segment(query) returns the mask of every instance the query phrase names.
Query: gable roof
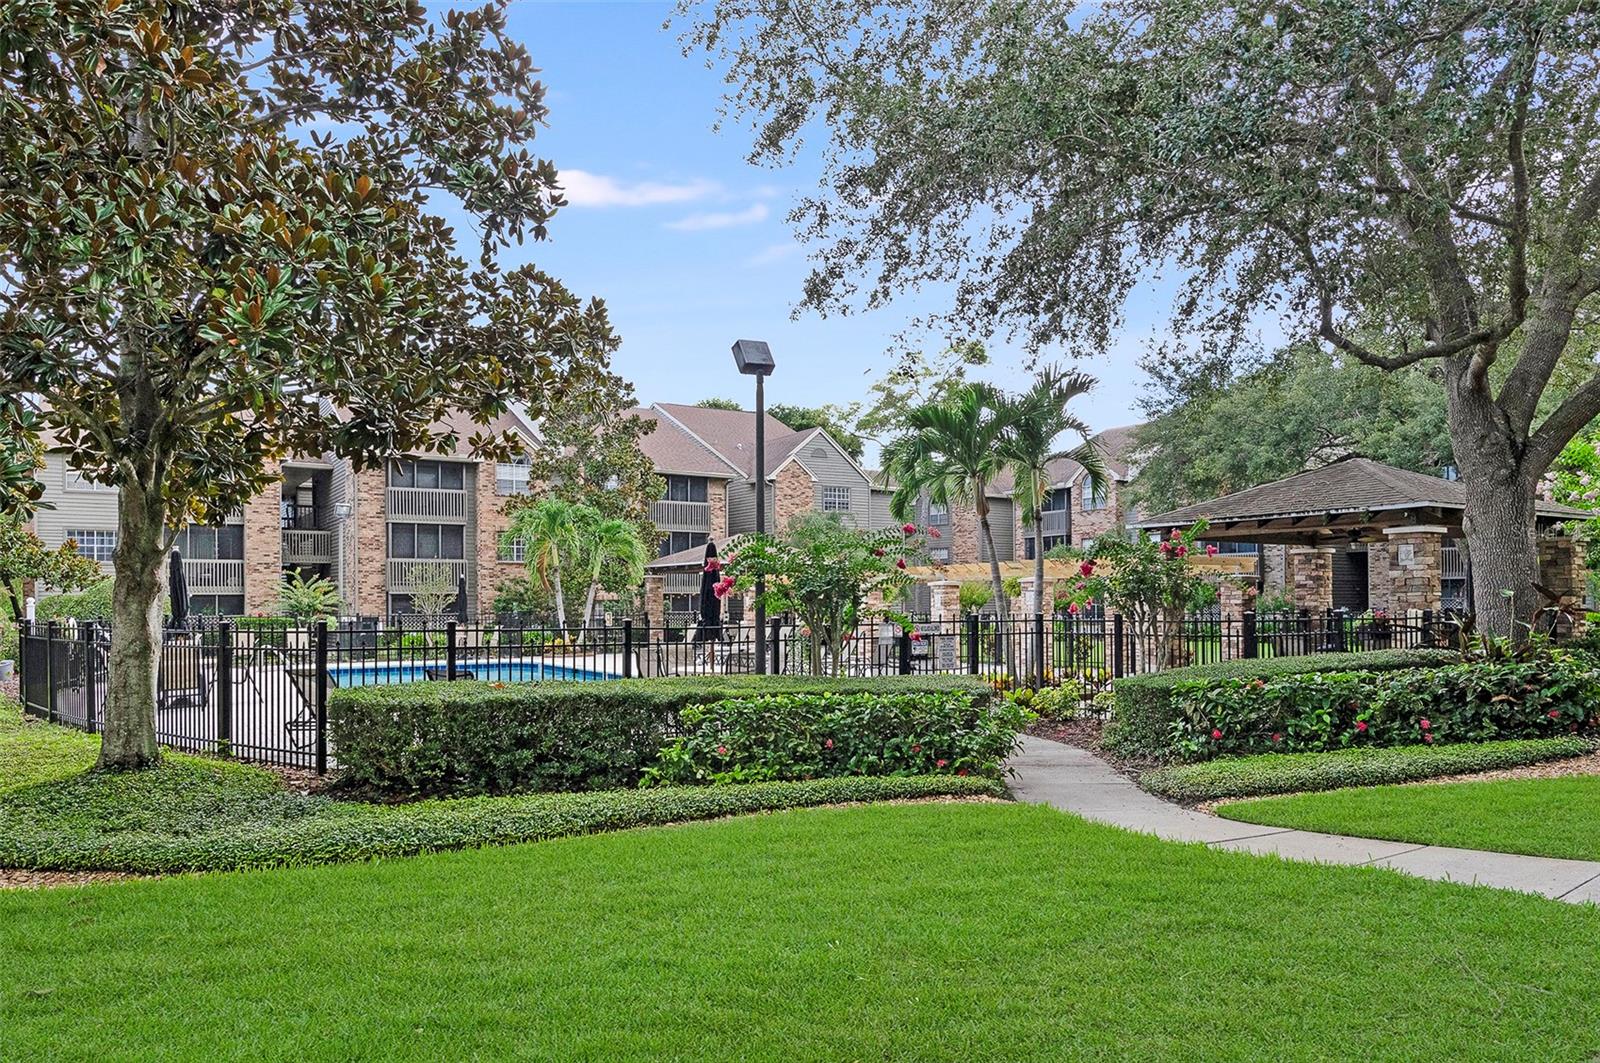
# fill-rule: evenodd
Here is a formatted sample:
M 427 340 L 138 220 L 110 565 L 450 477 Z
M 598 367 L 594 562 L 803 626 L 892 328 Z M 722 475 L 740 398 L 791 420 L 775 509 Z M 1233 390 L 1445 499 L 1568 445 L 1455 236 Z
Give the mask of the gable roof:
M 659 473 L 727 478 L 741 474 L 740 470 L 672 418 L 662 416 L 656 408 L 636 407 L 628 415 L 656 424 L 656 429 L 643 435 L 639 440 L 639 447 Z
M 731 467 L 749 479 L 754 476 L 755 415 L 749 411 L 716 409 L 682 404 L 656 403 L 652 407 L 680 429 L 698 440 Z M 798 441 L 788 439 L 805 435 L 789 428 L 768 413 L 765 422 L 768 473 L 773 468 L 773 454 L 781 452 L 785 457 Z M 785 440 L 789 440 L 789 450 L 784 449 Z

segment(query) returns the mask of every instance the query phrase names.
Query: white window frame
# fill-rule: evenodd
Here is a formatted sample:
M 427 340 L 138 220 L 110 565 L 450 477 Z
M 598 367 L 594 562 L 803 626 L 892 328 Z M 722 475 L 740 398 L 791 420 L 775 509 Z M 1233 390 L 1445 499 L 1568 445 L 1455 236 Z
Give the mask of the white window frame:
M 526 539 L 517 538 L 508 543 L 500 543 L 497 555 L 499 561 L 504 562 L 525 563 L 526 557 Z
M 108 529 L 69 529 L 64 532 L 64 539 L 74 541 L 77 545 L 78 553 L 82 556 L 102 564 L 108 564 L 112 562 L 117 540 L 117 531 Z
M 947 502 L 936 502 L 930 501 L 928 507 L 928 523 L 935 525 L 948 525 L 950 521 L 949 506 Z
M 113 493 L 117 490 L 116 486 L 93 482 L 85 478 L 80 471 L 67 466 L 64 470 L 64 489 L 68 491 L 92 493 Z
M 826 485 L 822 488 L 822 512 L 849 512 L 852 508 L 851 490 L 848 486 Z
M 1082 512 L 1094 512 L 1101 511 L 1109 507 L 1110 501 L 1110 493 L 1109 484 L 1103 482 L 1097 486 L 1093 486 L 1089 481 L 1085 480 L 1080 491 Z
M 510 462 L 501 462 L 496 464 L 496 491 L 498 495 L 505 496 L 525 495 L 530 493 L 530 482 L 531 464 L 526 458 Z

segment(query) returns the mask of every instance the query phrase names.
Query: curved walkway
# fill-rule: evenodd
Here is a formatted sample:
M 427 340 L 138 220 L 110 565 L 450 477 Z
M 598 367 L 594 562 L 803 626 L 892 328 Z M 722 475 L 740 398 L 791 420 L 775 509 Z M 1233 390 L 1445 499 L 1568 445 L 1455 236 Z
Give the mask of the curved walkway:
M 1350 837 L 1237 822 L 1186 809 L 1150 795 L 1088 750 L 1032 736 L 1024 736 L 1022 751 L 1008 762 L 1014 772 L 1011 788 L 1020 800 L 1041 803 L 1097 821 L 1174 841 L 1203 843 L 1218 848 L 1277 855 L 1283 858 L 1333 864 L 1383 867 L 1426 878 L 1498 887 L 1539 894 L 1564 901 L 1600 903 L 1600 862 L 1560 859 Z

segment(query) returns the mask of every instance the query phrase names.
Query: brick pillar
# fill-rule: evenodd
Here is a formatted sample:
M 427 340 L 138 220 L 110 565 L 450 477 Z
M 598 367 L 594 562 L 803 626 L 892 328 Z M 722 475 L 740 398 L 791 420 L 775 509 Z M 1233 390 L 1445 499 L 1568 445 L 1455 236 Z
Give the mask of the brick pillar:
M 930 592 L 930 616 L 935 621 L 952 621 L 960 618 L 959 595 L 959 581 L 940 579 L 927 582 Z
M 1417 525 L 1384 529 L 1387 539 L 1387 568 L 1389 575 L 1388 611 L 1393 615 L 1403 617 L 1415 611 L 1439 608 L 1441 603 L 1442 546 L 1449 529 L 1435 525 Z
M 642 597 L 645 616 L 651 628 L 659 630 L 665 627 L 666 616 L 665 601 L 665 575 L 651 574 L 644 577 Z
M 1558 597 L 1557 603 L 1548 603 L 1541 594 L 1541 604 L 1552 604 L 1564 609 L 1572 609 L 1580 618 L 1587 595 L 1588 582 L 1583 543 L 1569 536 L 1549 536 L 1538 539 L 1539 569 L 1539 583 Z M 1570 622 L 1563 619 L 1562 624 L 1564 630 Z
M 1287 550 L 1286 565 L 1286 589 L 1296 607 L 1309 610 L 1315 613 L 1331 609 L 1333 600 L 1332 573 L 1333 549 L 1325 547 L 1292 547 Z
M 1392 610 L 1390 565 L 1391 551 L 1387 542 L 1369 543 L 1367 552 L 1368 564 L 1367 574 L 1368 594 L 1368 606 L 1370 610 L 1388 612 Z
M 244 558 L 244 614 L 276 614 L 278 610 L 279 588 L 283 581 L 281 515 L 282 483 L 275 483 L 247 502 L 243 511 Z
M 728 537 L 727 480 L 710 479 L 707 486 L 708 515 L 709 519 L 709 533 L 712 539 L 717 540 Z
M 1223 659 L 1234 659 L 1243 655 L 1244 637 L 1243 617 L 1246 611 L 1254 609 L 1256 597 L 1254 586 L 1243 579 L 1224 576 L 1217 584 L 1221 633 L 1220 654 Z
M 354 508 L 351 519 L 356 523 L 356 570 L 346 576 L 346 584 L 353 597 L 356 609 L 360 614 L 387 615 L 387 587 L 386 466 L 357 471 L 354 476 L 355 490 Z
M 1029 576 L 1019 579 L 1020 589 L 1018 609 L 1022 615 L 1030 617 L 1040 610 L 1040 601 L 1034 577 Z

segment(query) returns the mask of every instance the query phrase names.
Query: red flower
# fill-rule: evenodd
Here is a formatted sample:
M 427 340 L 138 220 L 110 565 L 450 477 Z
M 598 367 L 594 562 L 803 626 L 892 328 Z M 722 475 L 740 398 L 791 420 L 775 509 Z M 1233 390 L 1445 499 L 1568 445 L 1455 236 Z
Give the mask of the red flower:
M 936 760 L 936 768 L 945 768 L 948 764 L 948 760 L 940 758 Z
M 914 642 L 919 642 L 923 640 L 923 632 L 914 630 L 909 635 L 910 640 Z
M 912 753 L 919 753 L 923 750 L 920 744 L 914 744 L 911 748 Z
M 1178 557 L 1184 557 L 1187 555 L 1188 549 L 1186 545 L 1180 544 L 1176 548 L 1175 552 Z
M 722 568 L 722 562 L 716 558 L 711 558 L 706 562 L 704 571 L 710 573 L 719 572 Z
M 916 525 L 912 523 L 905 523 L 902 528 L 903 533 L 908 536 L 915 534 L 916 530 Z
M 1214 544 L 1207 544 L 1206 551 L 1207 556 L 1212 557 L 1216 556 L 1218 552 L 1218 547 Z
M 927 534 L 933 539 L 938 539 L 942 537 L 940 531 L 934 527 L 930 527 Z
M 834 745 L 833 739 L 827 738 L 823 746 L 827 749 L 832 749 Z
M 885 551 L 880 548 L 875 548 L 873 551 L 873 555 L 877 557 L 881 557 L 885 556 Z
M 1355 730 L 1359 733 L 1364 733 L 1368 730 L 1368 726 L 1366 722 L 1358 719 L 1355 724 Z
M 958 770 L 957 775 L 960 776 L 966 776 L 969 774 L 968 769 L 964 768 Z
M 1271 740 L 1275 743 L 1281 743 L 1282 739 L 1281 733 L 1273 733 L 1271 736 Z
M 728 751 L 726 745 L 720 745 L 716 748 L 716 752 L 720 755 L 726 755 Z
M 1079 568 L 1080 574 L 1084 577 L 1088 577 L 1092 575 L 1094 571 L 1094 563 L 1088 560 L 1081 562 Z
M 1422 737 L 1424 742 L 1430 744 L 1434 741 L 1434 737 L 1431 733 L 1424 733 Z
M 1210 735 L 1213 740 L 1222 740 L 1223 734 L 1220 730 L 1214 728 Z
M 1547 713 L 1547 717 L 1553 720 L 1559 719 L 1561 713 L 1557 710 L 1552 710 Z
M 1067 607 L 1068 614 L 1077 614 L 1079 611 L 1079 607 L 1077 603 L 1069 603 Z
M 1169 538 L 1172 540 L 1176 540 L 1181 538 L 1181 531 L 1174 527 L 1170 532 Z
M 1159 547 L 1159 550 L 1163 555 L 1171 553 L 1171 545 L 1167 542 L 1162 542 Z
M 907 566 L 906 560 L 903 557 L 896 560 L 896 568 L 904 570 Z
M 1422 730 L 1426 731 L 1431 728 L 1431 721 L 1427 718 L 1423 718 L 1419 721 L 1419 725 Z

